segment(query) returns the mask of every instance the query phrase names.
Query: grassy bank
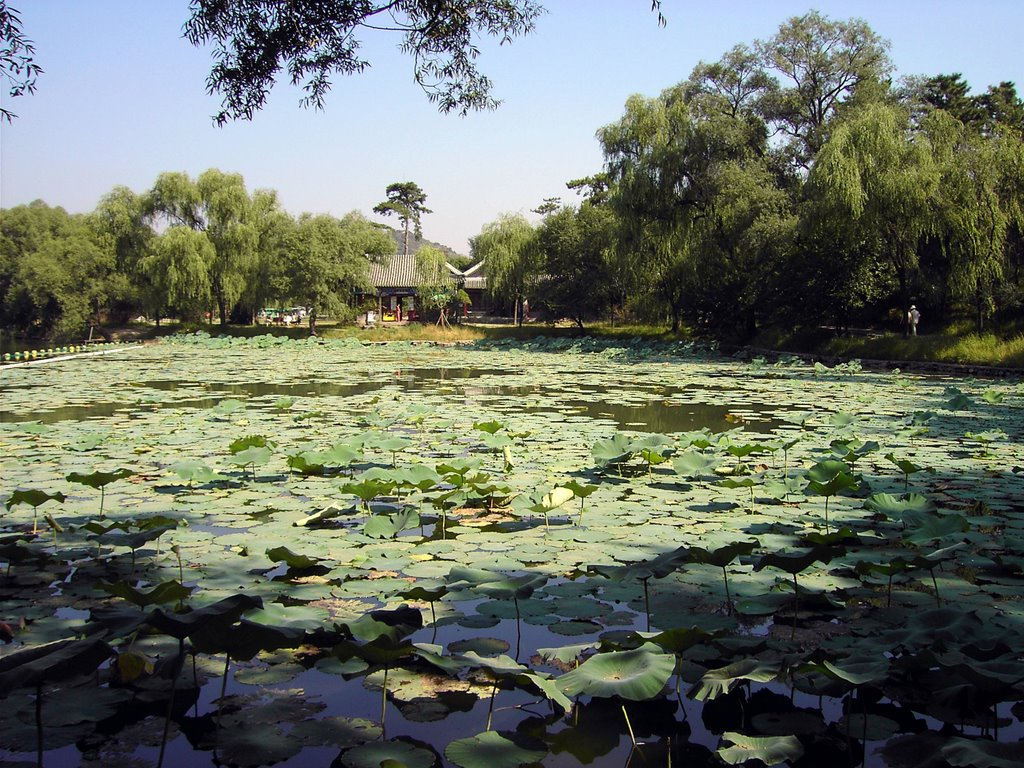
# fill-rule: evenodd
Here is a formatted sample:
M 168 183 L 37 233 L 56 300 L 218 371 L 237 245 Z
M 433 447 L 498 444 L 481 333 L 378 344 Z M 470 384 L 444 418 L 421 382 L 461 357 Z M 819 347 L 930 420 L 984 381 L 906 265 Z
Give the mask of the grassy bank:
M 1000 334 L 992 333 L 978 334 L 965 324 L 949 326 L 939 331 L 909 338 L 896 333 L 883 333 L 854 336 L 836 336 L 826 329 L 808 329 L 797 331 L 766 330 L 749 343 L 752 347 L 833 357 L 1024 368 L 1024 330 L 1016 328 Z M 318 324 L 318 333 L 325 338 L 356 338 L 365 342 L 400 341 L 462 342 L 486 339 L 531 339 L 539 336 L 560 337 L 587 336 L 614 339 L 678 340 L 692 338 L 686 330 L 673 334 L 665 325 L 589 323 L 582 332 L 573 324 L 554 325 L 535 323 L 519 327 L 510 324 L 453 325 L 447 328 L 417 323 L 363 329 L 352 325 Z M 227 334 L 247 337 L 266 333 L 294 338 L 308 337 L 308 327 L 232 326 L 224 329 L 217 325 L 184 325 L 168 324 L 159 329 L 138 327 L 136 333 L 148 338 L 179 332 L 207 331 L 213 335 Z
M 1008 338 L 1002 338 L 994 334 L 979 334 L 937 333 L 928 335 L 906 338 L 899 335 L 887 335 L 875 338 L 834 338 L 823 345 L 822 352 L 829 355 L 870 359 L 902 360 L 994 366 L 999 367 L 1024 367 L 1024 333 Z

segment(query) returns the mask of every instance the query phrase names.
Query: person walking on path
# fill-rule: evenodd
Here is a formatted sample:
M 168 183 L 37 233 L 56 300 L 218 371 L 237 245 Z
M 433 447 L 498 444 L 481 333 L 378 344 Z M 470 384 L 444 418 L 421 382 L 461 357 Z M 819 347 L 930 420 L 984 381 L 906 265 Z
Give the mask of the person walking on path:
M 910 309 L 907 314 L 908 325 L 912 336 L 917 336 L 917 328 L 921 315 L 919 311 L 917 310 L 916 305 L 911 305 Z

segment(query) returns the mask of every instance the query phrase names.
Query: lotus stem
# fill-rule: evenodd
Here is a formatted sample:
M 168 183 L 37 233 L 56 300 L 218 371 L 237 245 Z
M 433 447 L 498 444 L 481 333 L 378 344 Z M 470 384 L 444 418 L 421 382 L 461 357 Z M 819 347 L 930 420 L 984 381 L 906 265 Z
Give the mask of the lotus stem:
M 632 744 L 635 749 L 638 745 L 628 716 L 628 714 L 624 704 L 622 704 L 621 707 L 632 743 Z
M 388 667 L 384 666 L 384 676 L 382 686 L 381 720 L 382 737 L 383 736 L 386 711 L 386 699 L 387 685 Z
M 798 609 L 798 586 L 796 574 L 793 574 L 794 588 L 794 597 L 793 620 L 791 635 L 791 641 L 795 640 L 795 636 L 797 623 Z
M 641 579 L 643 585 L 645 602 L 646 631 L 650 633 L 650 617 L 649 602 L 648 581 L 650 577 L 648 577 Z
M 184 660 L 184 638 L 179 638 L 179 651 L 178 656 L 172 667 L 173 678 L 166 711 L 165 716 L 165 720 L 157 766 L 157 768 L 162 768 L 163 761 L 169 732 L 171 719 L 173 712 L 173 706 L 177 683 Z M 193 669 L 195 678 L 195 658 L 193 655 Z
M 37 738 L 37 765 L 42 768 L 43 764 L 43 733 L 42 710 L 42 681 L 37 683 L 36 691 L 35 712 L 35 719 Z
M 934 588 L 937 606 L 941 607 L 941 601 L 937 585 L 937 581 L 935 575 L 934 568 L 930 569 L 930 573 L 933 583 L 933 588 Z
M 485 730 L 490 731 L 491 729 L 494 706 L 494 701 L 496 696 L 497 684 L 496 678 L 493 683 L 486 726 Z
M 723 576 L 727 600 L 726 601 L 727 610 L 729 615 L 732 615 L 732 604 L 730 591 L 728 581 L 727 570 L 726 566 L 722 566 Z

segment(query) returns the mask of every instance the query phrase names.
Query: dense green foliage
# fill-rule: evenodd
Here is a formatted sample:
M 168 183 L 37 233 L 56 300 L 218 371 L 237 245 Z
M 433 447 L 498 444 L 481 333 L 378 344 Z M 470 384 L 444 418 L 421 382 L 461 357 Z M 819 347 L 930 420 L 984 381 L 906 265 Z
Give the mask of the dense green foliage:
M 732 48 L 717 63 L 699 63 L 689 78 L 655 97 L 631 96 L 620 119 L 597 131 L 606 161 L 600 174 L 567 185 L 585 195 L 582 205 L 560 207 L 550 199 L 536 212 L 544 214 L 533 239 L 518 238 L 534 269 L 516 280 L 524 295 L 552 316 L 584 320 L 617 315 L 622 303 L 636 319 L 681 322 L 728 338 L 749 339 L 763 327 L 831 324 L 841 329 L 855 322 L 898 330 L 911 303 L 921 307 L 927 328 L 936 328 L 958 314 L 971 315 L 979 331 L 989 323 L 1019 319 L 1024 302 L 1024 142 L 1024 104 L 1010 81 L 973 96 L 959 74 L 910 79 L 895 88 L 887 44 L 861 20 L 836 21 L 814 12 L 787 20 L 773 38 Z M 494 258 L 483 246 L 504 219 L 487 226 L 476 244 L 476 256 Z M 505 268 L 487 268 L 493 281 Z
M 354 289 L 367 287 L 368 257 L 381 257 L 395 250 L 390 235 L 354 212 L 340 219 L 327 215 L 293 217 L 281 209 L 273 190 L 247 191 L 242 176 L 209 169 L 194 180 L 180 172 L 161 174 L 151 189 L 139 194 L 120 186 L 111 191 L 90 215 L 74 215 L 39 202 L 0 211 L 0 321 L 8 331 L 58 339 L 84 337 L 93 323 L 122 322 L 141 313 L 159 320 L 168 315 L 191 321 L 214 313 L 223 325 L 233 318 L 249 323 L 264 306 L 299 304 L 309 309 L 310 331 L 315 331 L 316 318 L 325 314 L 344 317 Z

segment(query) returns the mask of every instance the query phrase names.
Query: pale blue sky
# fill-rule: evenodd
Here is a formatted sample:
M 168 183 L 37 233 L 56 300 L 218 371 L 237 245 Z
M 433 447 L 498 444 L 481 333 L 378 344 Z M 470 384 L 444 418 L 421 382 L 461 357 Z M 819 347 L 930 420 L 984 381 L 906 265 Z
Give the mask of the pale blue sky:
M 504 103 L 497 111 L 461 117 L 440 115 L 412 82 L 412 60 L 398 53 L 393 35 L 364 41 L 374 67 L 362 75 L 336 78 L 323 113 L 298 108 L 299 92 L 283 84 L 273 90 L 268 107 L 252 120 L 217 128 L 210 121 L 220 102 L 204 93 L 210 58 L 179 37 L 188 13 L 187 0 L 14 0 L 44 72 L 35 95 L 2 102 L 20 116 L 13 124 L 0 125 L 0 208 L 40 199 L 73 212 L 89 211 L 117 184 L 144 191 L 161 171 L 182 170 L 194 176 L 211 167 L 242 174 L 249 188 L 276 188 L 285 210 L 342 215 L 354 209 L 369 215 L 391 181 L 415 181 L 426 191 L 432 214 L 423 219 L 424 235 L 468 254 L 467 240 L 504 212 L 528 212 L 549 195 L 575 200 L 564 182 L 599 171 L 603 160 L 594 132 L 619 118 L 628 95 L 653 95 L 687 77 L 699 60 L 714 61 L 733 45 L 771 36 L 785 19 L 815 8 L 836 20 L 859 16 L 890 42 L 898 76 L 961 72 L 977 92 L 1002 80 L 1013 80 L 1024 90 L 1024 66 L 1019 37 L 1024 25 L 1024 0 L 873 0 L 811 3 L 786 0 L 733 0 L 721 3 L 663 0 L 668 26 L 660 29 L 647 0 L 550 0 L 534 34 L 505 47 L 485 43 L 480 63 Z

